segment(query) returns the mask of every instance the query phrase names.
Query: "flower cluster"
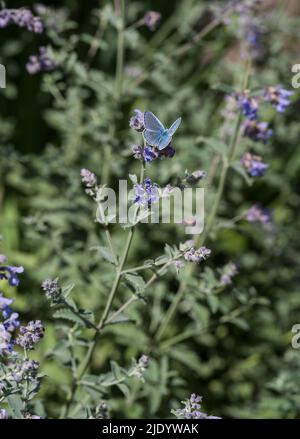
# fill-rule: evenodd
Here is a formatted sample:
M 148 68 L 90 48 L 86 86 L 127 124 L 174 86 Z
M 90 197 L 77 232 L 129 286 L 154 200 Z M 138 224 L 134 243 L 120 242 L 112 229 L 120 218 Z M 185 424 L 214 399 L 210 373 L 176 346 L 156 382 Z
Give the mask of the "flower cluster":
M 13 337 L 15 330 L 19 328 L 20 324 L 19 317 L 18 313 L 14 312 L 10 306 L 13 302 L 13 299 L 8 298 L 4 297 L 2 292 L 0 292 L 0 312 L 2 316 L 2 322 L 0 322 L 0 356 L 9 355 L 13 350 L 14 342 Z M 7 280 L 10 286 L 17 286 L 19 283 L 18 273 L 19 274 L 23 273 L 24 269 L 23 267 L 17 267 L 5 265 L 0 265 L 0 280 Z M 0 263 L 5 263 L 7 258 L 3 255 L 0 255 Z
M 269 165 L 263 162 L 262 161 L 262 157 L 257 155 L 254 155 L 248 152 L 248 153 L 244 154 L 243 159 L 242 157 L 241 162 L 244 167 L 247 171 L 250 176 L 255 177 L 259 177 L 263 176 Z
M 134 187 L 134 191 L 135 195 L 134 199 L 134 203 L 138 205 L 139 206 L 147 206 L 152 204 L 153 203 L 157 203 L 159 199 L 159 190 L 157 185 L 153 183 L 149 177 L 147 177 L 142 184 L 135 184 Z
M 17 266 L 0 265 L 0 280 L 6 279 L 10 285 L 14 287 L 19 285 L 19 279 L 18 274 L 20 274 L 24 272 L 24 268 L 21 266 L 15 267 Z M 6 257 L 2 255 L 0 255 L 0 264 L 5 263 L 6 259 Z
M 80 173 L 81 177 L 81 180 L 85 187 L 86 188 L 85 191 L 88 195 L 92 196 L 96 196 L 97 188 L 97 179 L 95 174 L 89 170 L 84 168 L 82 168 Z
M 277 112 L 282 113 L 285 111 L 290 104 L 289 98 L 293 95 L 293 91 L 289 91 L 278 85 L 278 86 L 274 87 L 270 86 L 265 88 L 264 93 L 264 99 L 275 107 Z
M 200 411 L 201 407 L 202 397 L 198 395 L 194 394 L 192 394 L 188 400 L 182 401 L 182 404 L 184 404 L 184 408 L 182 409 L 178 409 L 174 411 L 173 412 L 177 418 L 186 419 L 222 419 L 219 417 L 208 415 Z
M 141 110 L 137 109 L 135 109 L 134 112 L 134 116 L 131 117 L 129 121 L 129 127 L 138 132 L 140 132 L 144 131 L 145 128 L 144 123 L 144 114 Z
M 40 376 L 38 375 L 39 363 L 27 357 L 26 349 L 32 349 L 35 343 L 39 341 L 43 335 L 43 328 L 40 321 L 32 321 L 26 326 L 20 326 L 19 315 L 11 309 L 11 305 L 14 299 L 6 298 L 0 291 L 0 314 L 3 320 L 0 323 L 0 355 L 1 359 L 0 378 L 0 397 L 16 394 L 21 394 L 24 405 L 22 412 L 22 417 L 27 418 L 28 409 L 27 404 L 35 395 L 38 391 L 40 386 Z M 10 285 L 15 286 L 19 284 L 19 278 L 16 276 L 24 271 L 23 267 L 15 267 L 1 266 L 1 278 L 7 281 Z M 9 419 L 9 413 L 4 409 L 0 409 L 0 419 Z M 14 349 L 15 344 L 24 348 L 23 356 L 19 351 Z M 5 263 L 6 259 L 4 255 L 0 255 L 0 263 Z M 30 415 L 30 419 L 38 419 L 38 415 Z M 28 383 L 30 383 L 31 392 L 28 392 Z
M 8 371 L 5 378 L 6 383 L 10 383 L 11 385 L 15 383 L 19 383 L 24 380 L 31 379 L 35 378 L 38 372 L 39 362 L 32 360 L 27 359 L 23 360 L 24 359 L 19 359 L 12 363 L 8 367 Z M 4 388 L 8 385 L 4 384 Z
M 97 419 L 107 419 L 109 418 L 108 405 L 104 402 L 102 402 L 96 407 L 95 412 L 94 418 Z
M 25 419 L 30 419 L 34 420 L 38 419 L 42 419 L 42 417 L 28 412 L 25 415 Z
M 58 64 L 56 61 L 51 58 L 46 47 L 41 47 L 40 46 L 38 55 L 33 55 L 29 57 L 29 60 L 26 65 L 26 68 L 29 74 L 33 75 L 43 71 L 51 71 L 57 68 Z
M 266 225 L 270 223 L 272 219 L 272 212 L 271 210 L 267 208 L 263 208 L 258 204 L 254 205 L 250 208 L 250 209 L 246 211 L 245 216 L 246 220 L 252 223 L 259 223 L 263 225 Z
M 230 285 L 232 282 L 232 278 L 236 276 L 238 273 L 238 268 L 236 264 L 232 262 L 230 262 L 223 268 L 223 272 L 220 279 L 220 283 L 223 285 Z
M 211 250 L 204 246 L 201 246 L 198 250 L 193 247 L 188 248 L 184 253 L 184 259 L 189 262 L 199 263 L 207 259 L 211 254 Z
M 9 418 L 8 412 L 4 409 L 0 409 L 0 420 L 7 419 Z
M 185 187 L 195 186 L 198 182 L 205 178 L 207 174 L 206 171 L 202 170 L 196 170 L 190 173 L 187 171 L 185 171 L 185 176 L 182 180 L 180 184 L 180 186 L 184 188 Z
M 39 16 L 34 16 L 32 12 L 27 8 L 21 8 L 19 9 L 4 9 L 0 11 L 0 28 L 4 28 L 11 24 L 14 24 L 20 27 L 27 28 L 29 31 L 37 33 L 42 33 L 44 29 L 43 28 L 43 24 Z
M 269 128 L 269 126 L 267 122 L 260 122 L 253 120 L 247 120 L 244 122 L 243 129 L 243 134 L 246 138 L 247 137 L 256 142 L 261 142 L 265 144 L 266 144 L 273 133 L 273 130 Z
M 259 106 L 261 102 L 266 102 L 274 106 L 277 112 L 283 113 L 290 104 L 289 98 L 293 95 L 293 92 L 285 89 L 279 85 L 275 87 L 269 86 L 259 92 L 257 96 L 251 96 L 249 90 L 245 90 L 242 92 L 233 94 L 238 105 L 246 119 L 243 126 L 243 135 L 256 142 L 267 143 L 268 139 L 272 136 L 273 132 L 269 127 L 268 123 L 259 120 Z
M 46 279 L 42 284 L 41 286 L 45 293 L 47 299 L 54 303 L 60 303 L 61 299 L 61 290 L 58 283 L 58 279 Z
M 258 112 L 259 106 L 258 102 L 256 98 L 250 96 L 250 94 L 249 90 L 245 90 L 244 92 L 240 93 L 236 93 L 236 98 L 238 105 L 242 110 L 244 116 L 249 120 L 256 120 L 258 117 Z
M 159 12 L 155 11 L 147 11 L 144 16 L 143 21 L 144 24 L 149 30 L 154 31 L 158 26 L 161 20 L 161 15 Z
M 143 375 L 146 370 L 148 369 L 149 365 L 149 357 L 146 355 L 142 355 L 137 362 L 135 360 L 134 365 L 130 373 L 131 376 L 136 376 L 140 379 L 143 379 Z
M 44 328 L 40 320 L 35 320 L 37 321 L 31 321 L 26 325 L 28 326 L 21 326 L 19 331 L 19 335 L 16 340 L 17 344 L 25 349 L 30 350 L 34 348 L 35 344 L 36 344 L 40 341 L 44 334 Z

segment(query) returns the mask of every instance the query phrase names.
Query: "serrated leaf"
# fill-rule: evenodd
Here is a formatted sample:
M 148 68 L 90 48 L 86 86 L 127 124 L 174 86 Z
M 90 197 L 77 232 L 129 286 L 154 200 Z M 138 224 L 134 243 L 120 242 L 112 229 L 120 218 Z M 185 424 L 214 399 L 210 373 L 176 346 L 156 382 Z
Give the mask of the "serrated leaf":
M 12 410 L 13 414 L 13 417 L 17 419 L 21 419 L 23 418 L 22 411 L 23 405 L 21 397 L 19 394 L 15 394 L 7 396 L 7 400 L 9 405 Z
M 145 282 L 142 276 L 132 273 L 128 273 L 124 276 L 129 286 L 133 288 L 133 291 L 139 294 L 143 293 L 143 292 L 145 288 Z
M 109 248 L 102 246 L 95 246 L 97 247 L 92 247 L 91 250 L 96 250 L 100 253 L 103 258 L 103 259 L 112 264 L 115 265 L 119 262 L 117 261 L 114 255 Z
M 85 327 L 87 326 L 81 318 L 69 309 L 58 309 L 53 315 L 53 317 L 57 319 L 61 319 L 73 322 Z M 86 318 L 87 320 L 89 319 L 85 316 L 82 317 Z M 92 321 L 91 324 L 92 326 Z

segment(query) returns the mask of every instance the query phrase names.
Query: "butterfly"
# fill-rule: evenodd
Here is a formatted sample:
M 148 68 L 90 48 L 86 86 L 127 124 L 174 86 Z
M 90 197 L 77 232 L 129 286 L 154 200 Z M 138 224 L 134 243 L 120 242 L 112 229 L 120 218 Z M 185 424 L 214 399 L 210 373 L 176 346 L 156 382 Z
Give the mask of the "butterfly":
M 174 134 L 178 128 L 181 122 L 181 118 L 179 118 L 173 123 L 169 129 L 166 129 L 156 116 L 150 111 L 146 111 L 144 114 L 144 124 L 145 128 L 143 134 L 145 140 L 150 146 L 157 147 L 160 151 L 167 147 L 170 143 Z

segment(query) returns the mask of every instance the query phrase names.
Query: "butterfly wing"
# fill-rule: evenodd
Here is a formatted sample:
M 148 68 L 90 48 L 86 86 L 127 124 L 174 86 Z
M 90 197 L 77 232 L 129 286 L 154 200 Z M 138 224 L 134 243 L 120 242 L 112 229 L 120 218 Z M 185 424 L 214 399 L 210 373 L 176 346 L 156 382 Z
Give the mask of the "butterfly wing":
M 165 148 L 169 145 L 172 139 L 172 137 L 168 132 L 163 133 L 160 137 L 156 146 L 157 146 L 159 150 L 163 150 Z
M 172 136 L 173 136 L 176 131 L 180 125 L 181 123 L 181 119 L 182 121 L 181 117 L 177 119 L 171 126 L 168 131 L 169 135 Z
M 158 133 L 162 133 L 165 129 L 165 128 L 161 122 L 159 120 L 152 112 L 148 111 L 147 110 L 144 114 L 144 122 L 145 130 Z
M 143 133 L 144 138 L 148 145 L 157 147 L 159 144 L 160 140 L 162 136 L 161 132 L 157 132 L 151 131 L 146 129 Z

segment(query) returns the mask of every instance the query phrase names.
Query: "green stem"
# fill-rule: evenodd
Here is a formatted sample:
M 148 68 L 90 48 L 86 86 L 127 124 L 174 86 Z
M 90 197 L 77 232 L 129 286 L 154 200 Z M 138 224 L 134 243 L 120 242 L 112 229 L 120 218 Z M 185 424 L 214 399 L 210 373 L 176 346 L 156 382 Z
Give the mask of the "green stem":
M 64 412 L 63 417 L 67 416 L 72 403 L 81 380 L 81 379 L 88 368 L 92 360 L 95 349 L 97 344 L 98 338 L 104 327 L 105 323 L 110 311 L 121 280 L 122 274 L 128 255 L 131 245 L 134 234 L 135 229 L 133 226 L 129 231 L 122 257 L 121 261 L 117 269 L 115 279 L 110 292 L 106 305 L 99 322 L 97 326 L 97 330 L 95 333 L 93 338 L 90 343 L 88 350 L 79 370 L 77 375 L 73 381 L 69 398 L 68 398 L 65 411 Z M 140 182 L 142 183 L 144 178 L 145 166 L 143 161 L 141 167 Z

